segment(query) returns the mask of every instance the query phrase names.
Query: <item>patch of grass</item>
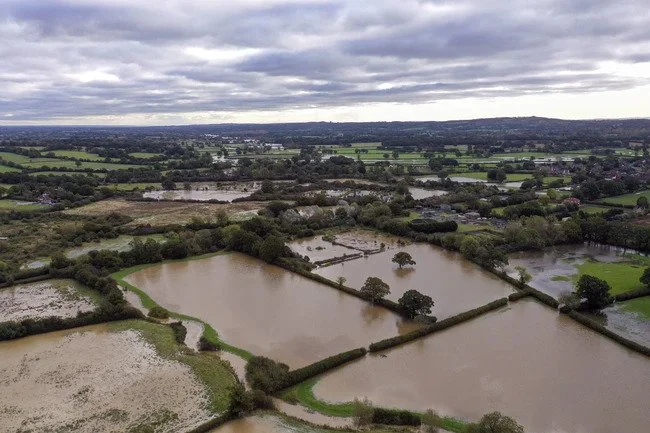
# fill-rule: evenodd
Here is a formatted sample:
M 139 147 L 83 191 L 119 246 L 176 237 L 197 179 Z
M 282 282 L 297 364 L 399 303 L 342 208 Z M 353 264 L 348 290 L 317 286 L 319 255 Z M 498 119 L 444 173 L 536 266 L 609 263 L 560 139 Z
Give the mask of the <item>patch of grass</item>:
M 630 205 L 635 206 L 639 197 L 644 196 L 650 201 L 650 190 L 646 190 L 640 192 L 604 198 L 600 200 L 600 202 L 607 203 L 622 205 Z
M 4 165 L 0 165 L 0 173 L 17 172 L 21 171 L 22 170 L 12 167 L 11 167 Z
M 597 214 L 602 213 L 613 208 L 609 207 L 599 206 L 586 205 L 582 205 L 584 206 L 580 206 L 580 210 L 588 214 Z
M 118 191 L 132 191 L 136 189 L 143 190 L 147 188 L 160 189 L 162 188 L 161 183 L 146 182 L 142 183 L 126 183 L 106 184 L 105 186 Z
M 623 302 L 620 304 L 626 312 L 627 311 L 638 313 L 643 316 L 650 321 L 650 296 L 645 296 L 645 297 L 633 299 L 628 301 Z
M 29 174 L 34 176 L 41 175 L 46 175 L 61 176 L 65 175 L 70 176 L 80 175 L 85 176 L 91 176 L 100 178 L 104 178 L 106 175 L 106 173 L 91 173 L 80 171 L 40 171 L 31 173 Z
M 610 294 L 615 295 L 643 287 L 639 279 L 648 264 L 646 259 L 645 261 L 641 260 L 633 260 L 621 262 L 606 263 L 589 260 L 577 266 L 578 272 L 576 279 L 583 275 L 590 275 L 607 281 L 611 287 Z
M 556 275 L 551 278 L 552 281 L 564 281 L 568 282 L 572 281 L 572 278 L 568 276 L 562 275 Z
M 140 332 L 146 341 L 152 344 L 160 355 L 167 359 L 179 361 L 188 365 L 205 385 L 210 397 L 210 408 L 215 414 L 223 412 L 228 409 L 230 389 L 236 384 L 236 379 L 232 372 L 217 357 L 209 353 L 194 353 L 180 350 L 181 348 L 176 342 L 171 327 L 141 320 L 129 320 L 127 321 L 114 322 L 107 324 L 112 331 L 120 331 L 134 329 Z
M 106 159 L 99 155 L 77 150 L 56 150 L 51 152 L 58 157 L 63 157 L 81 159 L 85 159 L 95 161 L 103 161 Z
M 133 152 L 128 155 L 134 158 L 141 158 L 139 159 L 152 158 L 161 156 L 163 155 L 158 153 L 138 152 Z
M 77 165 L 77 161 L 67 160 L 55 160 L 41 161 L 37 160 L 22 164 L 24 167 L 31 168 L 55 168 L 78 169 L 94 169 L 117 170 L 122 170 L 132 168 L 141 168 L 143 165 L 96 162 L 83 162 L 79 165 Z
M 31 203 L 19 201 L 8 199 L 2 199 L 0 202 L 0 211 L 4 210 L 27 211 L 31 211 L 42 210 L 47 208 L 47 206 L 36 203 Z

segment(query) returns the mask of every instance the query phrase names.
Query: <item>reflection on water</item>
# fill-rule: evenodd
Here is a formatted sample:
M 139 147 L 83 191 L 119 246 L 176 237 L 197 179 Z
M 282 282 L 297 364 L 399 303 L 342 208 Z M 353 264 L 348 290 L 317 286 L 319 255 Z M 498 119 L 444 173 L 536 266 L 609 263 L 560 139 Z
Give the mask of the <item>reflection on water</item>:
M 439 318 L 444 318 L 479 306 L 513 292 L 512 286 L 455 253 L 427 244 L 414 244 L 403 246 L 394 245 L 393 249 L 356 260 L 317 269 L 314 272 L 334 281 L 342 275 L 346 278 L 346 285 L 360 289 L 368 276 L 379 277 L 391 287 L 390 299 L 398 300 L 406 290 L 415 289 L 432 297 L 435 303 L 432 312 Z M 399 269 L 398 265 L 391 261 L 396 251 L 407 251 L 416 262 L 416 266 Z
M 648 424 L 647 401 L 650 385 L 650 362 L 643 356 L 624 348 L 531 300 L 521 300 L 515 304 L 469 322 L 395 349 L 382 352 L 385 357 L 374 355 L 352 363 L 325 376 L 314 388 L 315 396 L 330 401 L 345 401 L 365 397 L 382 406 L 410 408 L 420 410 L 431 408 L 445 414 L 473 420 L 490 411 L 499 410 L 514 417 L 532 433 L 646 432 Z
M 417 325 L 403 322 L 402 318 L 388 310 L 370 305 L 363 301 L 280 268 L 242 254 L 234 253 L 198 260 L 163 264 L 142 270 L 127 277 L 128 282 L 143 289 L 155 300 L 166 308 L 200 318 L 211 324 L 225 341 L 248 350 L 255 354 L 267 356 L 282 361 L 293 367 L 299 367 L 337 353 L 363 346 L 375 341 L 415 329 Z

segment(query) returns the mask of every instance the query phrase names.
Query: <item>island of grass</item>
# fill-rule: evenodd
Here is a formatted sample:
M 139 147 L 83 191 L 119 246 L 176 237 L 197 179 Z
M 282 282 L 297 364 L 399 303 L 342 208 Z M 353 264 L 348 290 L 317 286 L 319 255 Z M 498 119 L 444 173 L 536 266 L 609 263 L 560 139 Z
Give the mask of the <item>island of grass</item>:
M 610 295 L 616 295 L 644 287 L 639 280 L 642 275 L 645 268 L 650 265 L 650 259 L 642 256 L 631 256 L 628 260 L 616 262 L 601 262 L 592 260 L 588 260 L 581 264 L 577 265 L 578 273 L 575 278 L 576 282 L 581 275 L 590 275 L 606 281 L 611 286 Z

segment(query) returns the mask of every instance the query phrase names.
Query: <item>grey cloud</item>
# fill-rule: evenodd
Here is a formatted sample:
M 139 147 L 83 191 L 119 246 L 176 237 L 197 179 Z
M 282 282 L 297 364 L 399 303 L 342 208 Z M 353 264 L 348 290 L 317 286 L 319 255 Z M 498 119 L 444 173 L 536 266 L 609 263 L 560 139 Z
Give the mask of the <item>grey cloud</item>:
M 599 66 L 604 62 L 616 62 L 622 65 L 650 61 L 650 36 L 647 25 L 650 15 L 643 0 L 616 3 L 602 0 L 572 2 L 552 0 L 510 2 L 497 0 L 420 1 L 416 0 L 359 2 L 351 0 L 301 2 L 279 0 L 234 2 L 224 5 L 208 1 L 189 4 L 180 0 L 153 2 L 51 0 L 47 2 L 4 1 L 0 7 L 0 55 L 4 61 L 0 63 L 0 117 L 10 113 L 13 119 L 42 120 L 92 115 L 218 111 L 274 110 L 307 107 L 325 107 L 377 102 L 428 102 L 446 99 L 563 92 L 583 93 L 631 88 L 648 84 L 648 77 L 635 77 L 604 73 Z M 243 50 L 239 56 L 196 57 L 189 48 L 212 50 Z

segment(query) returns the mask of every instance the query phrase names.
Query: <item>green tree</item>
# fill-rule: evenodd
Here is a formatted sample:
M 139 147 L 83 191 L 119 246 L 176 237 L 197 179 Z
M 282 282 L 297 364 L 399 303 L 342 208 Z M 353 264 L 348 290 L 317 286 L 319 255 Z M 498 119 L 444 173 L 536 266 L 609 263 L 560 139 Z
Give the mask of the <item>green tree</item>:
M 636 206 L 643 209 L 647 209 L 648 207 L 648 200 L 645 196 L 641 196 L 637 199 L 636 204 Z
M 238 382 L 232 389 L 230 395 L 229 414 L 234 418 L 242 417 L 255 409 L 254 402 L 251 393 L 247 392 L 247 391 L 242 383 Z
M 379 278 L 375 277 L 368 277 L 365 282 L 361 289 L 361 293 L 368 298 L 374 303 L 391 293 L 389 285 L 384 282 Z
M 609 294 L 610 286 L 606 281 L 590 275 L 582 275 L 578 281 L 575 293 L 582 299 L 585 299 L 589 308 L 593 310 L 598 310 L 609 304 L 611 299 Z
M 429 315 L 431 312 L 431 308 L 434 304 L 434 302 L 430 296 L 422 294 L 415 290 L 407 290 L 397 302 L 410 319 L 418 315 Z
M 645 269 L 641 277 L 640 278 L 640 282 L 646 286 L 650 286 L 650 267 L 649 267 Z
M 413 259 L 411 255 L 406 252 L 402 251 L 395 254 L 392 259 L 392 262 L 398 264 L 400 269 L 407 265 L 415 265 L 416 263 Z
M 345 283 L 348 280 L 345 277 L 341 276 L 340 275 L 337 279 L 337 281 L 338 285 L 342 287 Z
M 270 194 L 275 192 L 275 187 L 272 181 L 271 181 L 267 179 L 262 182 L 261 188 L 261 192 L 265 193 L 266 194 Z
M 498 412 L 493 412 L 483 416 L 478 424 L 471 424 L 466 431 L 469 433 L 524 433 L 524 428 L 513 419 Z
M 285 251 L 286 247 L 283 239 L 277 236 L 269 235 L 261 243 L 259 250 L 259 256 L 264 260 L 270 263 L 280 257 L 284 256 Z

